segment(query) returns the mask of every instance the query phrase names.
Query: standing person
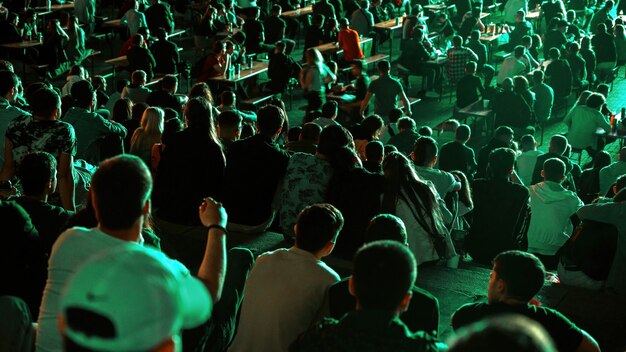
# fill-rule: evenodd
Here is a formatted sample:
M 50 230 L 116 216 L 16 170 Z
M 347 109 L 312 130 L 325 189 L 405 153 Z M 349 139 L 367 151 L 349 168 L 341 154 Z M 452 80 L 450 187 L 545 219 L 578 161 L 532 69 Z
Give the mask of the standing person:
M 154 69 L 156 66 L 156 62 L 152 54 L 144 42 L 144 37 L 140 34 L 136 34 L 132 39 L 133 44 L 126 54 L 129 64 L 129 70 L 132 71 L 141 70 L 145 72 L 147 81 L 150 82 L 154 75 Z
M 530 186 L 530 203 L 532 216 L 529 224 L 528 235 L 528 252 L 535 254 L 543 263 L 546 268 L 554 270 L 557 268 L 559 256 L 556 254 L 568 239 L 573 229 L 572 223 L 570 219 L 583 204 L 574 191 L 566 190 L 561 184 L 565 178 L 566 166 L 562 161 L 556 158 L 552 158 L 545 161 L 543 165 L 542 174 L 544 181 Z
M 274 53 L 269 60 L 268 69 L 268 77 L 270 81 L 267 86 L 272 92 L 279 93 L 284 93 L 289 85 L 290 81 L 299 75 L 301 68 L 299 64 L 295 62 L 291 56 L 286 54 L 287 43 L 283 41 L 275 43 Z
M 350 28 L 350 24 L 347 18 L 341 18 L 340 21 L 340 30 L 338 36 L 338 44 L 342 51 L 343 49 L 343 60 L 342 65 L 346 65 L 355 60 L 360 59 L 364 59 L 364 55 L 360 44 L 359 33 L 355 30 Z
M 74 14 L 77 18 L 80 24 L 85 25 L 87 30 L 87 34 L 91 34 L 95 29 L 96 17 L 95 19 L 96 11 L 96 0 L 75 0 L 74 3 Z
M 320 260 L 331 253 L 344 223 L 342 213 L 330 204 L 316 204 L 307 207 L 299 214 L 295 227 L 295 245 L 288 249 L 280 249 L 260 255 L 247 280 L 244 294 L 245 298 L 241 311 L 241 315 L 235 338 L 229 351 L 285 351 L 298 335 L 312 325 L 320 312 L 324 312 L 323 308 L 324 300 L 329 286 L 340 279 L 336 272 Z M 276 297 L 283 297 L 278 302 Z
M 349 15 L 351 19 L 353 29 L 361 36 L 371 36 L 370 33 L 373 32 L 373 27 L 375 23 L 373 14 L 370 11 L 370 4 L 369 0 L 361 0 L 360 3 L 360 8 L 356 10 L 352 13 L 346 15 Z
M 177 45 L 168 39 L 167 34 L 163 28 L 159 28 L 154 32 L 158 40 L 151 45 L 150 50 L 154 58 L 155 62 L 154 72 L 158 73 L 165 74 L 177 74 L 177 67 L 180 62 L 180 56 Z
M 85 34 L 84 30 L 80 26 L 77 17 L 73 16 L 69 16 L 67 23 L 67 32 L 69 40 L 66 46 L 66 52 L 67 58 L 69 62 L 78 64 L 82 62 L 86 54 L 85 43 Z
M 307 65 L 301 70 L 300 77 L 300 83 L 305 93 L 308 102 L 307 111 L 318 110 L 325 103 L 325 98 L 326 84 L 335 81 L 337 77 L 323 61 L 322 56 L 318 49 L 308 48 L 305 53 L 306 61 Z
M 376 96 L 374 112 L 382 117 L 387 117 L 390 111 L 397 107 L 397 101 L 399 97 L 403 101 L 406 116 L 410 117 L 412 115 L 410 103 L 399 80 L 390 76 L 390 63 L 386 59 L 377 63 L 377 67 L 379 74 L 379 78 L 371 82 L 367 93 L 361 104 L 360 113 L 363 116 L 372 96 Z
M 120 21 L 120 24 L 128 27 L 129 33 L 131 36 L 136 34 L 139 28 L 143 27 L 147 27 L 147 24 L 145 16 L 143 12 L 139 11 L 139 0 L 132 0 L 133 7 L 126 12 L 122 17 Z
M 160 0 L 150 0 L 150 7 L 145 10 L 145 14 L 148 27 L 151 32 L 155 32 L 160 27 L 165 29 L 167 33 L 171 33 L 174 28 L 174 19 L 172 13 L 170 9 L 169 4 L 161 2 Z

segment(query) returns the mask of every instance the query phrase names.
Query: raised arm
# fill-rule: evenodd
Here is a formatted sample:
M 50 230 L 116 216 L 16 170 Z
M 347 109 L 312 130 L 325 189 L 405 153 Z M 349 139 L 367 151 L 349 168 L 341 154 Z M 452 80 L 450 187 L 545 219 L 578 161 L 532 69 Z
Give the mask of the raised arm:
M 208 228 L 208 237 L 204 256 L 202 262 L 198 271 L 197 276 L 206 286 L 215 302 L 219 301 L 223 289 L 227 266 L 226 247 L 226 234 L 227 214 L 222 204 L 217 202 L 208 196 L 199 207 L 199 216 L 203 225 Z

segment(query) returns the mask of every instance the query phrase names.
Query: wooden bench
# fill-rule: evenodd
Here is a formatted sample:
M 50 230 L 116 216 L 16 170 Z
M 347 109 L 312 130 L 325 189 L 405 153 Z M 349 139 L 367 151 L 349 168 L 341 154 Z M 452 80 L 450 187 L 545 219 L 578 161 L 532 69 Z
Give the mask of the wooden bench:
M 258 96 L 242 100 L 239 101 L 239 105 L 243 107 L 251 107 L 256 111 L 258 106 L 263 103 L 268 101 L 276 96 L 274 93 L 265 93 L 265 94 Z

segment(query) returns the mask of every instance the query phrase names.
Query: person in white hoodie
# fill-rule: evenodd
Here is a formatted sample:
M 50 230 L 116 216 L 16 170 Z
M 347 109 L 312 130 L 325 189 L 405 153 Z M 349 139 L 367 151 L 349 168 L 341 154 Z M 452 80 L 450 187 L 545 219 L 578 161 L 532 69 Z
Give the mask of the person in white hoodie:
M 530 186 L 531 219 L 528 232 L 528 252 L 536 254 L 548 269 L 556 269 L 558 262 L 558 257 L 556 253 L 567 240 L 573 229 L 573 225 L 570 219 L 583 204 L 576 193 L 565 189 L 561 184 L 565 178 L 566 166 L 562 160 L 555 158 L 550 158 L 544 162 L 541 174 L 545 181 Z
M 66 79 L 66 83 L 64 85 L 61 90 L 63 96 L 70 95 L 72 85 L 77 82 L 87 79 L 86 73 L 83 67 L 79 65 L 76 65 L 71 67 L 71 68 Z

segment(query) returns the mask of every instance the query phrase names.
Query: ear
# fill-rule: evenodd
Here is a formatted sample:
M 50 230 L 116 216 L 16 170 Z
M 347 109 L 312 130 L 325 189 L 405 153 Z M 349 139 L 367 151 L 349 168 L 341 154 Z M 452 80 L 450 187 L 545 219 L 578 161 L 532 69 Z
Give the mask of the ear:
M 410 290 L 405 296 L 401 302 L 399 307 L 401 312 L 405 312 L 408 310 L 410 302 L 412 298 L 412 293 Z
M 157 346 L 152 349 L 152 352 L 175 352 L 176 350 L 176 344 L 174 340 L 175 339 L 171 337 L 161 343 Z
M 353 278 L 351 275 L 348 281 L 348 289 L 351 296 L 356 297 L 356 290 Z
M 149 198 L 145 203 L 143 207 L 142 212 L 143 215 L 147 215 L 150 214 L 151 210 L 151 201 Z
M 513 174 L 514 169 L 512 168 L 508 170 L 508 174 Z
M 65 336 L 66 327 L 66 323 L 64 318 L 62 314 L 59 314 L 57 317 L 57 328 L 61 335 L 64 336 Z
M 496 286 L 496 291 L 502 295 L 505 295 L 507 290 L 506 283 L 505 281 L 501 279 L 497 279 Z
M 433 164 L 437 164 L 436 163 L 438 159 L 438 157 L 436 154 L 433 158 Z
M 541 177 L 544 178 L 545 176 L 545 174 L 544 170 L 541 170 Z
M 329 241 L 324 248 L 328 256 L 333 250 L 335 245 L 335 243 L 334 242 Z
M 415 155 L 414 152 L 411 152 L 410 157 L 410 158 L 414 163 L 415 159 Z

